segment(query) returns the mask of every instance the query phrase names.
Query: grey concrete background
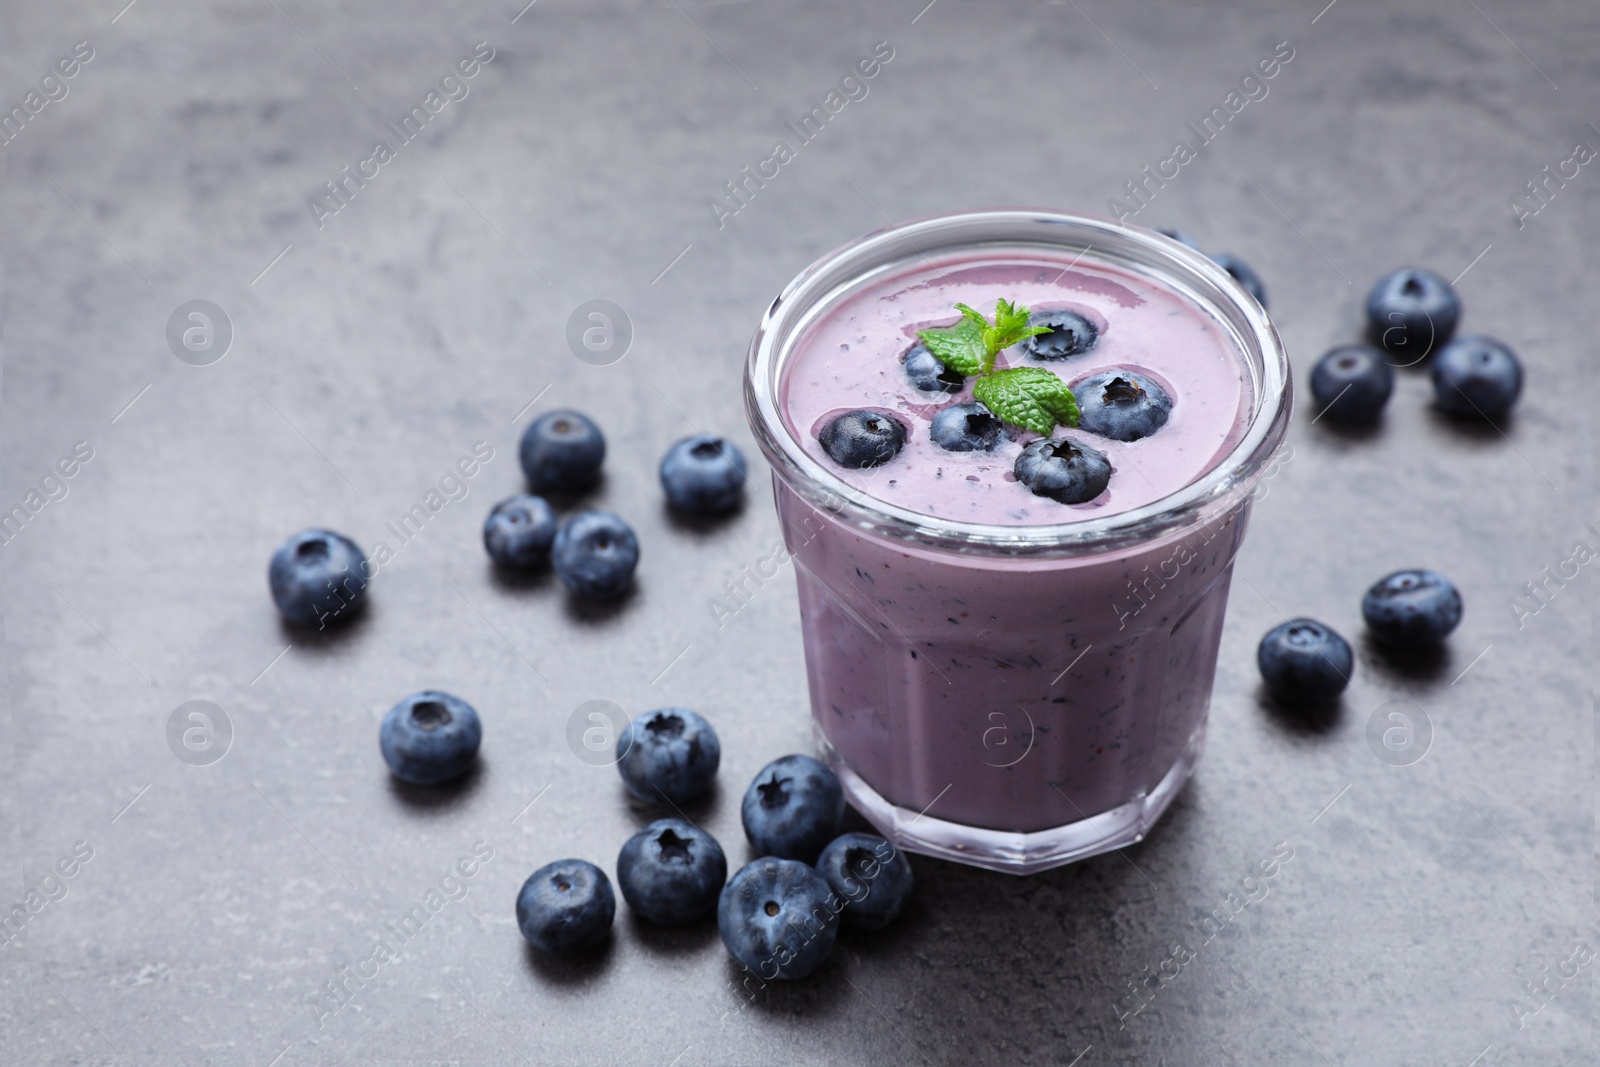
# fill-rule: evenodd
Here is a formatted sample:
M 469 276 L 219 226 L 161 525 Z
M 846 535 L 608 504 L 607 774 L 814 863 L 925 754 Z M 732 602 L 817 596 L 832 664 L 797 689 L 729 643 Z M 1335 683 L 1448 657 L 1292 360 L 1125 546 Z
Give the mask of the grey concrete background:
M 1594 1061 L 1595 831 L 1591 576 L 1546 582 L 1591 530 L 1597 165 L 1588 165 L 1519 226 L 1510 202 L 1583 143 L 1600 148 L 1600 15 L 1592 5 L 1467 0 L 1170 6 L 897 0 L 893 3 L 503 2 L 19 0 L 0 11 L 0 104 L 12 108 L 82 39 L 95 55 L 0 153 L 4 253 L 0 505 L 17 505 L 78 441 L 94 454 L 0 551 L 4 644 L 0 875 L 27 918 L 0 951 L 0 1060 L 8 1064 L 1255 1064 L 1574 1064 Z M 1317 354 L 1358 334 L 1363 291 L 1381 272 L 1413 262 L 1459 278 L 1467 329 L 1504 337 L 1525 357 L 1530 387 L 1504 427 L 1459 427 L 1430 412 L 1425 374 L 1403 373 L 1381 429 L 1346 435 L 1300 413 L 1238 565 L 1205 760 L 1161 826 L 1141 846 L 1024 880 L 918 859 L 916 903 L 884 936 L 848 939 L 814 980 L 745 993 L 711 926 L 662 933 L 619 915 L 612 947 L 594 961 L 556 966 L 529 957 L 513 923 L 515 890 L 536 865 L 573 853 L 604 865 L 650 813 L 629 809 L 613 771 L 581 763 L 564 740 L 569 714 L 587 699 L 701 709 L 725 739 L 720 793 L 693 813 L 743 860 L 736 798 L 762 762 L 809 744 L 793 578 L 781 574 L 720 629 L 706 603 L 779 537 L 763 469 L 736 519 L 697 529 L 666 517 L 653 470 L 664 447 L 696 427 L 728 433 L 755 457 L 739 404 L 740 361 L 761 311 L 787 279 L 824 250 L 894 219 L 978 206 L 1024 204 L 1099 212 L 1282 41 L 1295 58 L 1134 220 L 1181 227 L 1261 270 L 1301 385 Z M 550 579 L 510 585 L 492 576 L 476 533 L 489 504 L 519 487 L 514 441 L 530 413 L 559 403 L 595 413 L 612 442 L 601 502 L 634 522 L 644 546 L 637 593 L 618 610 L 583 610 Z M 1468 614 L 1438 661 L 1397 665 L 1360 646 L 1357 675 L 1337 714 L 1310 722 L 1261 703 L 1254 641 L 1286 614 L 1312 614 L 1358 640 L 1360 591 L 1391 568 L 1437 566 L 1462 586 Z M 365 619 L 337 636 L 309 637 L 278 624 L 263 579 L 272 546 L 310 523 L 391 547 Z M 422 686 L 456 691 L 484 715 L 483 769 L 464 788 L 436 795 L 398 790 L 376 751 L 377 717 Z M 483 40 L 493 61 L 321 229 L 306 204 Z M 895 50 L 882 72 L 721 229 L 709 203 L 881 40 Z M 313 1010 L 318 992 L 351 973 L 480 841 L 494 856 L 332 1016 Z M 623 306 L 637 335 L 620 363 L 590 367 L 567 349 L 567 316 L 597 297 Z M 193 298 L 220 305 L 235 333 L 225 359 L 201 368 L 177 360 L 164 339 L 170 314 Z M 221 761 L 194 767 L 168 748 L 168 717 L 192 698 L 221 706 L 234 734 Z M 494 456 L 408 545 L 386 531 L 480 440 Z M 1406 767 L 1379 760 L 1366 737 L 1397 699 L 1432 736 L 1424 759 Z M 1293 853 L 1210 941 L 1194 929 L 1284 848 Z

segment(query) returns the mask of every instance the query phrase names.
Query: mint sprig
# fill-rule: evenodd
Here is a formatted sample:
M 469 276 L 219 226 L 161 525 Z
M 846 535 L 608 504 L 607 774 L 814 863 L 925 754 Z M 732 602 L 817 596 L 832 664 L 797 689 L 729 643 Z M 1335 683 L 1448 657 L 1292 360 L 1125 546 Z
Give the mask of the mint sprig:
M 1036 367 L 993 369 L 998 352 L 1032 336 L 1052 332 L 1048 327 L 1028 326 L 1029 310 L 1000 298 L 992 322 L 966 304 L 956 304 L 963 317 L 955 326 L 919 331 L 918 336 L 931 353 L 947 367 L 967 376 L 979 376 L 974 386 L 974 397 L 1005 422 L 1047 437 L 1058 423 L 1069 428 L 1077 425 L 1080 412 L 1072 392 L 1053 372 Z

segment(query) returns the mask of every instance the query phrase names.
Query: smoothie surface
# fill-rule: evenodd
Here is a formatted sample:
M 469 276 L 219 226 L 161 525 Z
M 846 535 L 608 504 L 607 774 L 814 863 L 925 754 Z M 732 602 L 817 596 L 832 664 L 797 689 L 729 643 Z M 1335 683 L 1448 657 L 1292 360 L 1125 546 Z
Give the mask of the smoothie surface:
M 779 402 L 790 429 L 809 455 L 852 487 L 878 499 L 937 519 L 997 526 L 1035 526 L 1083 521 L 1145 506 L 1180 490 L 1217 465 L 1243 432 L 1251 400 L 1241 355 L 1221 325 L 1191 299 L 1137 276 L 1102 264 L 1028 253 L 994 254 L 907 265 L 839 301 L 810 326 L 785 365 Z M 924 392 L 910 382 L 901 361 L 922 329 L 953 325 L 960 317 L 954 305 L 961 301 L 990 316 L 1001 297 L 1037 311 L 1067 309 L 1086 316 L 1101 329 L 1094 348 L 1058 361 L 1035 360 L 1022 344 L 1002 351 L 995 365 L 1046 368 L 1071 385 L 1099 372 L 1134 369 L 1156 380 L 1175 401 L 1166 425 L 1144 439 L 1123 443 L 1076 428 L 1054 430 L 1107 454 L 1113 473 L 1107 490 L 1089 502 L 1070 506 L 1032 493 L 1012 474 L 1015 459 L 1036 434 L 1010 427 L 991 452 L 952 452 L 935 445 L 928 428 L 936 412 L 949 405 L 972 402 L 973 377 L 956 393 Z M 897 456 L 877 468 L 848 469 L 831 460 L 817 439 L 829 419 L 856 408 L 892 413 L 907 426 L 907 441 Z

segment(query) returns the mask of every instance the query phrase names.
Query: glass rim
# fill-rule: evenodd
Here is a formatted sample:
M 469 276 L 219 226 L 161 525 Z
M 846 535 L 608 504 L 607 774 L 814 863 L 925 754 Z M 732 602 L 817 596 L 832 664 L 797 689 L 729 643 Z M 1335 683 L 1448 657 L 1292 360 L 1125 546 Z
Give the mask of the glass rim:
M 1102 217 L 1023 209 L 997 209 L 930 216 L 890 225 L 845 244 L 814 261 L 789 283 L 767 309 L 749 347 L 744 378 L 745 409 L 753 434 L 776 475 L 810 504 L 863 533 L 923 547 L 991 556 L 1077 556 L 1147 542 L 1168 532 L 1207 521 L 1247 498 L 1284 435 L 1292 407 L 1292 387 L 1285 350 L 1268 314 L 1231 275 L 1200 252 L 1158 233 Z M 871 276 L 943 253 L 986 247 L 1032 248 L 1140 273 L 1173 289 L 1211 315 L 1243 354 L 1247 379 L 1253 393 L 1248 421 L 1236 444 L 1200 477 L 1154 502 L 1107 516 L 1031 526 L 981 524 L 940 518 L 889 503 L 851 485 L 806 452 L 783 416 L 780 398 L 783 365 L 816 317 Z

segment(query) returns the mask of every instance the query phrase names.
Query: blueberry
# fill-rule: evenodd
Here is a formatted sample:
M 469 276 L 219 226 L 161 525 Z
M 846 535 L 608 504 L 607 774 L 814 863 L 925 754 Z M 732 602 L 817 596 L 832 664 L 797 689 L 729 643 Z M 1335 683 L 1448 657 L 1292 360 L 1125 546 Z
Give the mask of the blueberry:
M 903 447 L 906 439 L 906 427 L 896 418 L 877 411 L 858 410 L 841 414 L 827 423 L 819 434 L 819 440 L 827 454 L 840 466 L 859 469 L 879 466 L 893 459 Z
M 1257 662 L 1266 686 L 1273 696 L 1287 702 L 1319 703 L 1332 700 L 1346 688 L 1353 665 L 1352 649 L 1342 636 L 1322 623 L 1306 618 L 1297 618 L 1280 624 L 1265 635 L 1258 646 Z
M 573 592 L 581 596 L 599 598 L 617 596 L 629 587 L 639 556 L 639 546 L 633 530 L 620 518 L 608 512 L 593 510 L 580 512 L 570 517 L 557 533 L 552 550 L 552 563 L 558 578 Z
M 557 531 L 557 521 L 551 506 L 541 497 L 520 493 L 498 503 L 487 516 L 483 529 L 483 538 L 486 550 L 495 563 L 518 568 L 530 568 L 542 564 L 547 558 Z
M 1167 422 L 1173 403 L 1161 386 L 1146 376 L 1130 371 L 1110 371 L 1089 377 L 1071 387 L 1080 407 L 1079 428 L 1098 435 L 1125 442 L 1135 441 L 1153 434 Z
M 716 839 L 683 819 L 669 818 L 655 821 L 629 839 L 620 850 L 616 868 L 618 885 L 627 905 L 647 921 L 664 925 L 682 925 L 715 911 L 727 874 L 727 861 Z
M 1263 280 L 1248 264 L 1238 257 L 1226 253 L 1213 255 L 1209 257 L 1235 279 L 1256 301 L 1265 310 L 1269 304 Z
M 1523 373 L 1520 361 L 1507 345 L 1490 337 L 1475 335 L 1460 337 L 1445 345 L 1435 358 L 1431 371 L 1437 406 L 1452 414 L 1492 419 L 1501 417 L 1515 404 L 1522 390 Z
M 922 344 L 917 344 L 906 352 L 902 359 L 907 377 L 916 388 L 923 391 L 950 393 L 959 392 L 964 387 L 965 379 L 960 373 L 949 369 Z
M 722 890 L 717 909 L 718 927 L 724 944 L 734 959 L 763 980 L 804 978 L 824 962 L 834 947 L 839 925 L 839 912 L 844 903 L 815 869 L 798 861 L 766 857 L 753 861 L 737 872 Z
M 837 838 L 825 848 L 816 865 L 818 870 L 836 893 L 847 901 L 842 916 L 845 925 L 870 930 L 883 928 L 900 913 L 913 888 L 913 872 L 905 855 L 882 837 L 863 833 L 848 833 Z
M 1416 649 L 1438 644 L 1458 625 L 1463 611 L 1463 601 L 1454 584 L 1442 575 L 1427 569 L 1409 569 L 1390 574 L 1368 589 L 1362 600 L 1362 615 L 1373 637 L 1380 644 L 1398 649 Z
M 1014 473 L 1018 481 L 1035 494 L 1066 504 L 1084 503 L 1100 495 L 1110 482 L 1111 466 L 1106 455 L 1069 437 L 1037 439 L 1023 449 L 1014 463 Z
M 1460 301 L 1451 284 L 1438 275 L 1426 270 L 1408 268 L 1393 272 L 1376 283 L 1367 297 L 1366 312 L 1374 342 L 1387 351 L 1411 357 L 1414 362 L 1446 344 L 1454 333 L 1461 311 Z
M 1172 228 L 1159 228 L 1157 232 L 1197 251 L 1201 250 L 1199 244 L 1189 235 L 1182 231 Z
M 328 620 L 351 614 L 363 603 L 368 582 L 364 557 L 358 546 L 349 538 L 329 530 L 313 528 L 301 531 L 284 542 L 274 552 L 269 567 L 269 584 L 274 601 L 285 620 L 305 626 L 322 626 Z
M 592 863 L 578 859 L 565 859 L 546 864 L 530 876 L 519 891 L 516 907 L 517 921 L 524 938 L 539 951 L 559 955 L 574 955 L 596 947 L 608 936 L 615 913 L 615 896 L 610 882 L 604 872 Z
M 482 738 L 481 722 L 475 709 L 455 696 L 438 691 L 423 691 L 404 698 L 386 713 L 380 729 L 380 749 L 393 774 L 404 781 L 425 785 L 435 785 L 458 778 L 470 768 L 476 757 Z
M 697 513 L 714 513 L 728 511 L 740 501 L 746 476 L 746 461 L 741 449 L 722 437 L 711 435 L 698 435 L 680 440 L 668 450 L 660 463 L 659 476 L 670 506 L 683 511 Z
M 1351 423 L 1375 421 L 1392 393 L 1394 378 L 1393 370 L 1379 350 L 1368 345 L 1350 344 L 1332 349 L 1320 358 L 1313 368 L 1310 384 L 1313 397 L 1321 411 L 1333 421 Z
M 647 803 L 658 804 L 665 800 L 674 804 L 685 802 L 706 792 L 712 785 L 720 763 L 720 741 L 715 731 L 705 719 L 692 710 L 674 707 L 644 712 L 626 725 L 617 737 L 618 768 L 626 788 L 636 798 Z
M 947 407 L 936 413 L 931 422 L 930 433 L 935 444 L 948 451 L 963 452 L 992 450 L 1000 439 L 1004 425 L 982 403 L 970 402 Z
M 559 491 L 570 492 L 586 488 L 597 480 L 606 450 L 604 437 L 597 425 L 587 416 L 572 410 L 555 410 L 539 416 L 526 429 L 520 442 L 520 462 L 529 485 L 536 492 Z
M 1078 313 L 1068 310 L 1033 311 L 1029 319 L 1029 326 L 1048 328 L 1051 332 L 1033 336 L 1025 340 L 1024 347 L 1034 359 L 1049 361 L 1059 360 L 1091 350 L 1098 342 L 1099 330 L 1093 321 Z
M 776 759 L 763 768 L 749 786 L 742 801 L 742 821 L 749 841 L 762 854 L 811 863 L 828 842 L 838 834 L 845 806 L 841 784 L 833 771 L 812 757 L 795 754 Z

